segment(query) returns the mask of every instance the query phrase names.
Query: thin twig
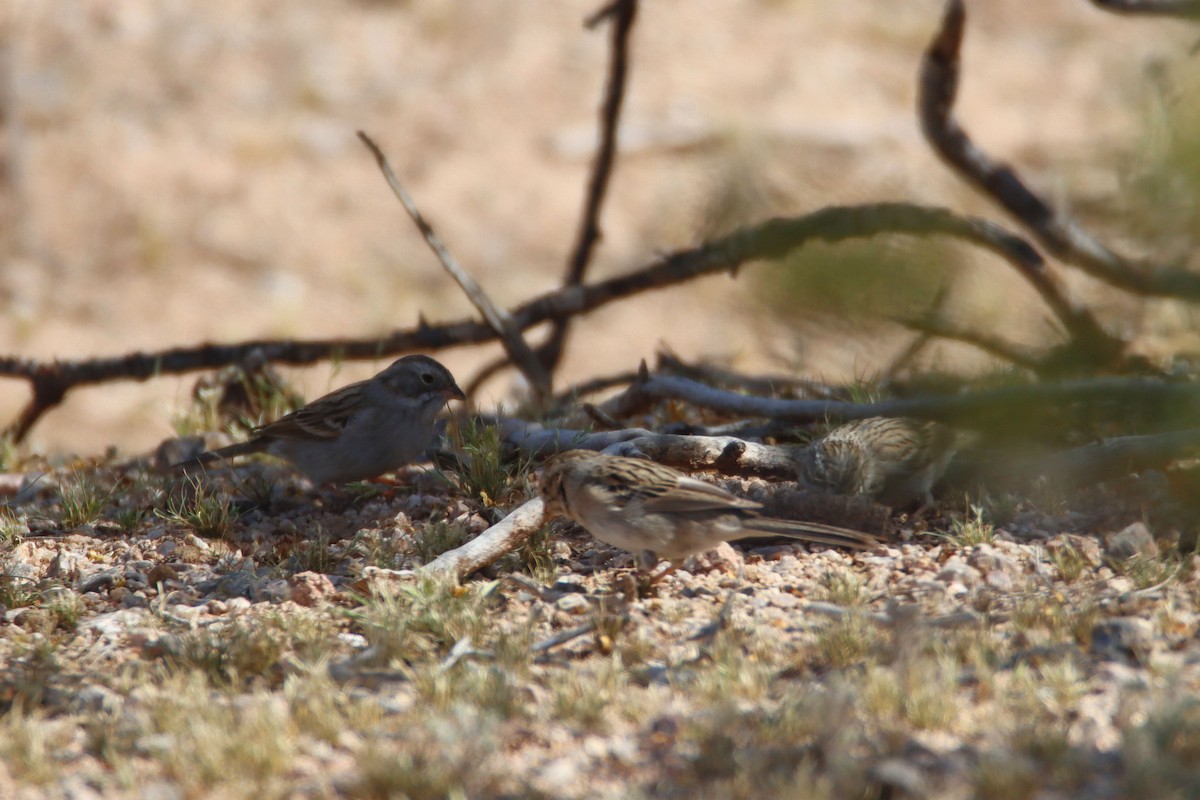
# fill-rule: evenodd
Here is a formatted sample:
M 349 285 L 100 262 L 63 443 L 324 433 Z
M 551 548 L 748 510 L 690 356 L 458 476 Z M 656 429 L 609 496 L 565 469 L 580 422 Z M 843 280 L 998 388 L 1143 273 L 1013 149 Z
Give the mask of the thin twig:
M 557 394 L 555 398 L 556 404 L 560 404 L 575 401 L 579 398 L 620 386 L 628 385 L 637 379 L 637 373 L 627 371 L 608 376 L 603 376 L 571 386 Z
M 895 322 L 923 335 L 961 342 L 971 345 L 989 354 L 1036 373 L 1040 373 L 1045 360 L 1033 353 L 991 335 L 958 327 L 939 315 L 934 314 L 918 318 L 908 317 L 893 317 Z
M 843 399 L 849 395 L 845 387 L 837 387 L 814 379 L 783 375 L 746 375 L 704 363 L 689 364 L 670 352 L 663 351 L 657 355 L 657 368 L 659 372 L 683 376 L 706 383 L 719 385 L 725 388 L 738 388 L 752 393 L 767 394 L 786 393 L 809 397 L 831 399 Z
M 358 136 L 375 157 L 378 166 L 386 181 L 413 221 L 438 260 L 459 285 L 501 341 L 507 353 L 529 382 L 538 403 L 550 397 L 551 381 L 549 374 L 521 334 L 521 328 L 507 311 L 494 304 L 478 282 L 452 255 L 416 206 L 414 201 L 395 174 L 383 152 L 365 132 L 358 130 Z
M 473 399 L 484 383 L 494 375 L 513 363 L 508 356 L 502 356 L 486 364 L 475 373 L 468 381 L 463 384 L 464 392 L 468 399 Z
M 636 16 L 638 0 L 615 0 L 590 18 L 586 23 L 589 28 L 608 18 L 612 20 L 609 68 L 604 99 L 600 112 L 600 129 L 599 144 L 588 185 L 581 221 L 567 266 L 563 285 L 567 287 L 581 285 L 595 248 L 601 237 L 599 218 L 616 158 L 617 130 L 627 82 L 629 59 L 629 38 Z M 552 375 L 561 358 L 571 319 L 571 316 L 556 320 L 546 341 L 539 349 L 540 361 Z
M 932 333 L 921 331 L 893 360 L 887 369 L 883 371 L 882 383 L 891 383 L 903 369 L 907 368 L 930 343 L 934 337 Z M 930 306 L 926 316 L 940 316 L 943 312 L 950 293 L 950 282 L 948 281 L 941 285 Z
M 541 654 L 549 650 L 592 632 L 598 627 L 598 620 L 594 618 L 576 627 L 562 631 L 548 638 L 533 644 L 530 648 L 530 652 L 534 654 Z

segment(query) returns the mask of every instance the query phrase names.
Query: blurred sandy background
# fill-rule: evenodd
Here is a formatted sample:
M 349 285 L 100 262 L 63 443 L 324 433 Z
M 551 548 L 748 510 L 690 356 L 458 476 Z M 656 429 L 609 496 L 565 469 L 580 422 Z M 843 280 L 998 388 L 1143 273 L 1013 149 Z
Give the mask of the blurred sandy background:
M 360 127 L 374 136 L 452 251 L 502 303 L 513 304 L 556 285 L 578 222 L 606 66 L 608 31 L 582 29 L 595 0 L 325 0 L 303 4 L 278 0 L 10 0 L 0 13 L 5 75 L 0 202 L 0 351 L 31 357 L 78 357 L 254 337 L 370 336 L 414 324 L 420 311 L 432 322 L 468 317 L 473 311 L 427 250 L 353 134 Z M 635 30 L 622 151 L 602 219 L 604 237 L 590 275 L 616 274 L 736 223 L 842 203 L 895 200 L 944 205 L 1006 221 L 938 163 L 923 144 L 913 112 L 918 61 L 942 10 L 939 0 L 840 2 L 809 0 L 645 0 Z M 1185 65 L 1197 31 L 1185 24 L 1110 16 L 1082 1 L 972 0 L 969 10 L 960 116 L 981 145 L 1021 168 L 1048 197 L 1084 213 L 1118 218 L 1129 201 L 1124 178 L 1154 145 L 1151 126 L 1166 73 Z M 578 324 L 558 384 L 633 367 L 663 342 L 685 357 L 707 356 L 746 370 L 800 371 L 832 379 L 871 374 L 908 336 L 856 337 L 850 327 L 768 314 L 761 286 L 772 268 L 754 264 L 736 280 L 722 276 L 604 309 Z M 34 430 L 32 446 L 54 452 L 135 451 L 171 434 L 171 408 L 187 399 L 195 376 L 77 391 Z M 1046 331 L 1028 291 L 999 260 L 955 248 L 967 261 L 956 295 L 960 317 L 997 326 L 1019 341 L 1036 342 Z M 379 368 L 362 364 L 295 375 L 309 397 Z M 499 350 L 477 347 L 438 354 L 464 382 Z M 23 382 L 0 384 L 0 411 L 7 422 L 28 396 Z M 933 361 L 979 363 L 978 354 L 952 346 L 931 352 Z M 507 374 L 488 387 L 493 398 L 511 398 L 513 378 Z M 1155 332 L 1144 316 L 1123 321 L 1151 338 Z

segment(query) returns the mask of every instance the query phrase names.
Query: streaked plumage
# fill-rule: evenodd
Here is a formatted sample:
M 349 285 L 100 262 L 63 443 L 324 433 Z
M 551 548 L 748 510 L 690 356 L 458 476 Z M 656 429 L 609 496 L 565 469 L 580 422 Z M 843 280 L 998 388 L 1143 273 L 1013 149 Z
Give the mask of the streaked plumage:
M 675 561 L 709 550 L 726 541 L 759 536 L 781 536 L 833 546 L 867 548 L 879 543 L 869 534 L 833 526 L 763 517 L 758 512 L 761 505 L 657 463 L 575 449 L 555 456 L 548 461 L 541 478 L 541 491 L 548 513 L 566 515 L 587 529 L 595 538 L 638 555 Z
M 808 446 L 800 478 L 813 487 L 844 495 L 865 495 L 890 505 L 900 505 L 917 500 L 932 503 L 931 489 L 944 472 L 956 449 L 957 436 L 952 429 L 934 422 L 914 419 L 875 417 L 849 422 L 834 429 Z
M 465 398 L 451 374 L 442 364 L 422 354 L 403 357 L 373 377 L 338 389 L 273 422 L 256 429 L 251 440 L 202 454 L 184 466 L 264 452 L 287 460 L 317 483 L 341 483 L 374 477 L 412 462 L 431 444 L 435 418 L 448 400 Z

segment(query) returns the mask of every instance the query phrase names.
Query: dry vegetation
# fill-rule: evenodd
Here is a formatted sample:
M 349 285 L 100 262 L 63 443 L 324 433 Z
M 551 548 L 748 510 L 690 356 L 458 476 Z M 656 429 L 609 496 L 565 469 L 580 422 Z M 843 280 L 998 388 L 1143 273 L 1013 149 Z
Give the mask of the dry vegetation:
M 486 496 L 435 472 L 410 471 L 400 485 L 312 493 L 274 465 L 254 464 L 192 484 L 166 480 L 145 462 L 57 470 L 4 519 L 3 731 L 0 794 L 134 795 L 148 785 L 179 796 L 713 796 L 850 796 L 1027 797 L 1039 787 L 1079 797 L 1189 796 L 1200 788 L 1194 762 L 1200 742 L 1195 636 L 1200 586 L 1196 558 L 1154 538 L 1112 499 L 1051 510 L 1013 498 L 901 528 L 893 545 L 857 556 L 787 545 L 749 548 L 742 580 L 724 565 L 675 574 L 648 595 L 632 596 L 617 552 L 558 525 L 469 582 L 423 577 L 408 571 L 486 527 L 491 512 L 520 503 L 530 489 L 518 466 L 509 484 Z M 1151 490 L 1127 485 L 1121 497 Z
M 466 458 L 456 471 L 414 466 L 391 482 L 316 489 L 270 460 L 185 479 L 162 468 L 163 455 L 77 457 L 112 441 L 134 453 L 168 436 L 172 416 L 134 390 L 85 392 L 44 421 L 34 448 L 1 452 L 8 499 L 0 509 L 0 797 L 947 797 L 1193 797 L 1200 793 L 1200 584 L 1194 463 L 1065 491 L 1046 481 L 1021 494 L 951 486 L 923 516 L 895 515 L 888 545 L 857 555 L 785 545 L 746 545 L 741 574 L 727 551 L 639 592 L 620 553 L 561 523 L 546 526 L 506 558 L 461 582 L 419 568 L 487 528 L 535 492 L 534 464 L 508 456 L 498 431 L 470 418 L 454 421 L 445 444 Z M 164 10 L 154 3 L 78 3 L 59 18 L 33 4 L 0 17 L 22 131 L 7 117 L 2 342 L 32 356 L 120 350 L 214 337 L 355 335 L 467 313 L 416 238 L 398 244 L 398 217 L 351 132 L 388 132 L 379 138 L 451 247 L 505 305 L 552 281 L 573 228 L 586 155 L 572 126 L 590 130 L 605 41 L 577 27 L 592 7 L 573 3 L 341 2 L 326 6 L 259 1 Z M 933 160 L 917 136 L 911 110 L 916 68 L 942 3 L 908 2 L 884 14 L 861 4 L 768 0 L 722 3 L 662 0 L 642 8 L 622 159 L 595 268 L 600 275 L 750 222 L 834 203 L 903 199 L 995 213 Z M 1046 193 L 1128 249 L 1170 261 L 1193 247 L 1197 161 L 1187 145 L 1195 72 L 1187 26 L 1107 17 L 1089 5 L 974 2 L 962 108 L 987 146 L 1061 182 Z M 716 355 L 738 367 L 852 380 L 879 372 L 911 339 L 876 318 L 880 305 L 922 306 L 952 282 L 954 316 L 1031 346 L 1046 344 L 1042 310 L 1013 275 L 962 246 L 888 243 L 805 248 L 759 282 L 716 280 L 611 308 L 576 328 L 560 380 L 630 369 L 662 335 L 685 356 Z M 1197 351 L 1192 305 L 1119 296 L 1073 274 L 1070 287 L 1159 367 L 1186 372 Z M 1021 434 L 1044 447 L 1184 422 L 1132 415 L 1067 424 L 1052 414 Z M 175 435 L 244 433 L 204 392 L 176 404 Z M 913 369 L 955 368 L 1005 383 L 1014 377 L 963 345 L 934 344 Z M 663 400 L 623 423 L 654 428 L 728 421 Z M 488 353 L 448 357 L 458 375 L 487 360 Z M 267 398 L 267 419 L 296 402 L 284 394 Z M 802 442 L 812 430 L 771 431 L 771 441 Z M 846 391 L 856 399 L 883 391 L 865 379 Z M 765 490 L 754 478 L 729 483 L 741 494 Z

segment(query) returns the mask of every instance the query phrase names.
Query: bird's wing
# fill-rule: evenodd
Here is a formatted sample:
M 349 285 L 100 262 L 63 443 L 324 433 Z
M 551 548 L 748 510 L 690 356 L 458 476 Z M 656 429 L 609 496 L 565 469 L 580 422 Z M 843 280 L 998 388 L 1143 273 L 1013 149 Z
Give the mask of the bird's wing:
M 645 511 L 651 513 L 690 513 L 708 511 L 729 511 L 737 509 L 754 510 L 760 508 L 760 504 L 739 497 L 717 486 L 685 476 L 681 476 L 669 483 L 664 481 L 646 485 L 641 493 Z
M 364 402 L 362 388 L 366 381 L 361 381 L 338 389 L 255 431 L 257 437 L 319 441 L 338 438 L 348 421 Z

